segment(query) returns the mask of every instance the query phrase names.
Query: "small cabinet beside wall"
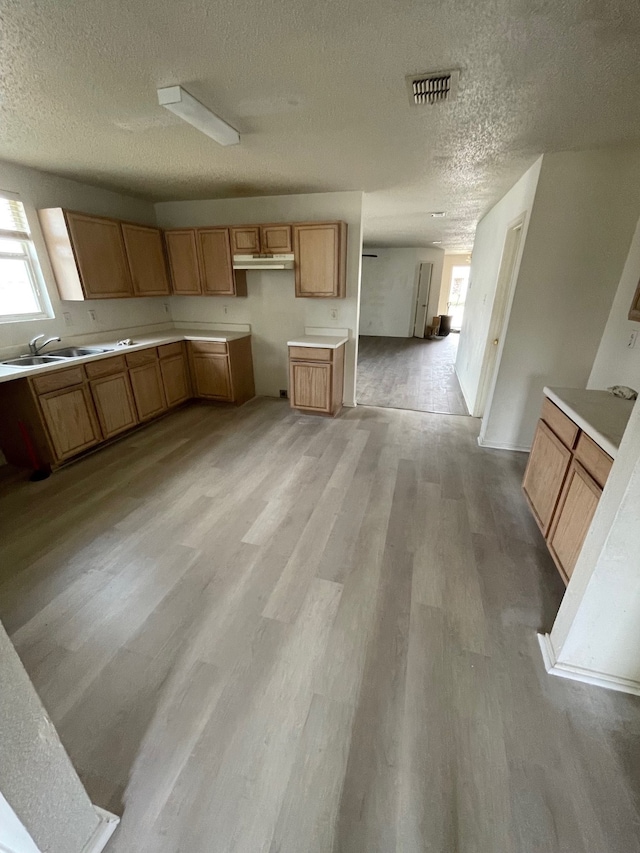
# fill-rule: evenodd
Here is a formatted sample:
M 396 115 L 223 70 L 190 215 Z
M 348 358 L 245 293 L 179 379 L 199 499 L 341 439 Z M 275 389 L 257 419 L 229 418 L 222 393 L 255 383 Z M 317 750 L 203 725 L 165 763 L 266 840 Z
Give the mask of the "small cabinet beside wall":
M 289 346 L 289 391 L 291 407 L 311 413 L 335 416 L 342 407 L 345 347 L 343 345 L 335 349 L 331 348 Z
M 533 515 L 545 538 L 551 555 L 565 583 L 569 580 L 575 566 L 613 462 L 611 458 L 563 412 L 547 398 L 545 398 L 524 477 L 523 490 Z
M 231 251 L 230 232 L 228 228 L 213 228 L 177 229 L 165 231 L 165 239 L 173 286 L 173 291 L 176 295 L 247 296 L 245 271 L 239 270 L 234 271 Z

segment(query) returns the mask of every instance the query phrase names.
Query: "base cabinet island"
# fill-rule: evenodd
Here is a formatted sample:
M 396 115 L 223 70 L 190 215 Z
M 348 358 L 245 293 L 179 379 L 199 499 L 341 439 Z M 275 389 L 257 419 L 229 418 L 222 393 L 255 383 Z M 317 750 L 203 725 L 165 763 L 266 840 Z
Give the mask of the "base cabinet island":
M 523 491 L 535 520 L 544 536 L 550 553 L 565 583 L 570 579 L 590 526 L 633 406 L 633 402 L 615 397 L 605 391 L 545 388 L 543 405 L 523 481 Z
M 88 356 L 62 360 L 34 368 L 0 368 L 0 447 L 8 462 L 21 467 L 54 468 L 161 415 L 192 398 L 217 400 L 240 405 L 255 396 L 250 333 L 205 331 L 201 332 L 171 332 L 142 337 L 132 346 L 114 347 Z M 202 378 L 214 358 L 214 374 L 224 377 L 216 384 Z
M 336 416 L 342 408 L 344 376 L 344 355 L 347 338 L 338 336 L 306 335 L 288 342 L 289 356 L 289 394 L 291 407 L 309 413 Z

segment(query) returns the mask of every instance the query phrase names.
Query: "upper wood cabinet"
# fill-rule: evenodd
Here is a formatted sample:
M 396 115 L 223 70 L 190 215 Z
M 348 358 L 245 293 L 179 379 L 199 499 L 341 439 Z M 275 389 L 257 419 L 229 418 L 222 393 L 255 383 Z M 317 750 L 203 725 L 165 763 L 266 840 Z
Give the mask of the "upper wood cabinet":
M 202 286 L 198 253 L 198 244 L 195 229 L 177 229 L 164 232 L 173 288 L 173 292 L 178 295 L 202 295 Z
M 631 307 L 629 313 L 629 320 L 640 322 L 640 280 L 637 287 L 635 292 Z
M 249 226 L 245 227 L 234 227 L 230 229 L 231 233 L 232 249 L 233 254 L 256 254 L 260 252 L 260 231 L 259 226 Z
M 246 296 L 246 277 L 244 271 L 238 271 L 234 274 L 230 240 L 230 231 L 226 228 L 197 229 L 199 246 L 203 293 L 213 295 Z
M 213 295 L 246 296 L 246 276 L 244 271 L 233 271 L 230 228 L 204 228 L 202 229 L 178 229 L 166 231 L 165 237 L 174 293 L 178 295 Z
M 133 288 L 120 221 L 67 211 L 60 208 L 39 210 L 41 226 L 62 300 L 80 301 L 78 300 L 129 297 L 133 295 Z
M 293 243 L 295 259 L 295 291 L 297 297 L 340 298 L 346 296 L 346 224 L 341 222 L 325 223 L 293 224 Z
M 270 225 L 260 226 L 260 232 L 261 250 L 265 253 L 290 253 L 293 251 L 292 236 L 292 230 L 290 225 Z
M 288 224 L 271 224 L 265 225 L 231 227 L 231 242 L 233 254 L 260 254 L 289 253 L 293 252 L 292 239 L 292 226 Z
M 122 223 L 122 232 L 132 281 L 134 296 L 158 296 L 167 295 L 171 292 L 164 251 L 161 229 L 126 223 Z

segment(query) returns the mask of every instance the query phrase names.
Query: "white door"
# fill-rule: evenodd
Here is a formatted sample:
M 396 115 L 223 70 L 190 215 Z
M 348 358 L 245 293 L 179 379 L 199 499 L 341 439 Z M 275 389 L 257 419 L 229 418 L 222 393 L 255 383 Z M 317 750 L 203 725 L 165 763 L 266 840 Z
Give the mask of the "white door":
M 37 848 L 30 835 L 3 796 L 0 793 L 0 853 L 40 853 L 39 848 Z
M 427 313 L 433 266 L 431 263 L 422 263 L 420 267 L 413 335 L 414 337 L 424 338 L 427 324 Z
M 506 326 L 514 289 L 525 215 L 523 214 L 509 226 L 507 231 L 500 265 L 489 330 L 485 349 L 475 410 L 472 414 L 477 417 L 482 417 L 493 389 L 499 354 L 502 350 L 502 339 Z

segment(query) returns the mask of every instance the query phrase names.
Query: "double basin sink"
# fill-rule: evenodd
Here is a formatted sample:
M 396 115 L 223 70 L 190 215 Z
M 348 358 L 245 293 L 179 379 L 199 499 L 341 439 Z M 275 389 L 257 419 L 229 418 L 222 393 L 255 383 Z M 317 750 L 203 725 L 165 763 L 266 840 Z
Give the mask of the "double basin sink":
M 26 355 L 3 361 L 0 364 L 9 366 L 22 367 L 34 366 L 48 364 L 54 364 L 69 359 L 99 354 L 114 351 L 115 347 L 66 347 L 58 350 L 54 350 L 42 355 Z

